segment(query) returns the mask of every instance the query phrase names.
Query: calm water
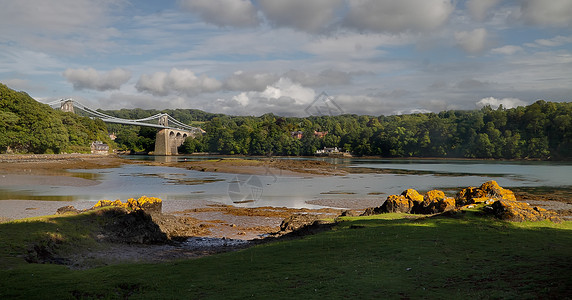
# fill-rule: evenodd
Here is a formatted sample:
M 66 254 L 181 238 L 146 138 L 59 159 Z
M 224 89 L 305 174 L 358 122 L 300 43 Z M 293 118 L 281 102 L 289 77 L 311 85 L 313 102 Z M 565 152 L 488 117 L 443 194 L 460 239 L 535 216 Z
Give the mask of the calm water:
M 239 175 L 193 171 L 179 168 L 152 166 L 129 165 L 101 170 L 73 170 L 84 174 L 88 177 L 97 178 L 98 185 L 83 187 L 55 186 L 18 186 L 0 187 L 0 199 L 69 200 L 85 202 L 95 202 L 102 199 L 126 199 L 145 195 L 162 198 L 166 203 L 205 200 L 250 207 L 257 206 L 316 207 L 305 202 L 306 200 L 343 198 L 361 199 L 386 196 L 399 193 L 408 188 L 424 191 L 436 188 L 449 189 L 470 186 L 477 186 L 486 181 L 494 179 L 503 187 L 540 186 L 572 188 L 572 163 L 538 162 L 508 162 L 465 160 L 393 160 L 371 159 L 334 159 L 320 158 L 341 166 L 358 167 L 365 173 L 326 177 L 283 177 L 279 172 L 262 176 Z M 162 160 L 189 160 L 212 159 L 212 157 L 157 157 Z M 407 175 L 399 174 L 375 174 L 376 169 L 385 169 L 409 171 Z M 155 159 L 152 157 L 141 156 L 128 159 Z

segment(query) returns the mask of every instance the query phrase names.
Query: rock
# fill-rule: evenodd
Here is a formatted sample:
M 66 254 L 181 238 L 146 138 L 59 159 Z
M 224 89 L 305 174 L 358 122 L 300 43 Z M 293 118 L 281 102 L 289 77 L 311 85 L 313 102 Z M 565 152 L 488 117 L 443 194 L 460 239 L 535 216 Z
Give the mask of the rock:
M 162 200 L 158 198 L 143 196 L 138 199 L 130 198 L 124 203 L 119 200 L 112 201 L 108 200 L 101 200 L 96 203 L 92 208 L 97 208 L 101 207 L 112 206 L 122 208 L 126 208 L 134 210 L 143 210 L 149 213 L 162 213 Z
M 151 215 L 142 210 L 129 211 L 124 208 L 113 208 L 115 209 L 106 210 L 101 212 L 102 217 L 107 220 L 102 227 L 103 227 L 104 239 L 109 242 L 115 242 L 133 244 L 154 244 L 167 242 L 167 235 L 162 232 L 158 224 L 154 222 Z
M 73 206 L 65 206 L 57 209 L 56 214 L 79 214 L 81 211 L 77 209 Z
M 159 198 L 143 196 L 136 200 L 132 198 L 128 199 L 127 203 L 128 207 L 134 210 L 143 210 L 148 213 L 161 213 L 162 211 L 162 200 Z
M 368 216 L 375 215 L 383 213 L 385 213 L 387 212 L 382 210 L 382 206 L 378 206 L 380 207 L 370 207 L 365 209 L 365 211 L 359 216 Z
M 383 204 L 380 208 L 382 212 L 392 213 L 410 213 L 414 205 L 414 202 L 402 195 L 390 195 Z
M 348 216 L 349 217 L 359 216 L 359 215 L 356 211 L 352 210 L 344 210 L 340 215 L 340 217 Z
M 421 194 L 420 194 L 414 189 L 407 189 L 401 193 L 401 195 L 414 202 L 414 204 L 420 203 L 423 202 L 424 198 Z
M 427 192 L 424 196 L 424 200 L 418 204 L 412 209 L 412 213 L 421 214 L 431 214 L 440 213 L 451 210 L 455 209 L 456 207 L 455 199 L 445 196 L 444 192 L 439 190 L 432 190 Z
M 514 194 L 511 190 L 500 187 L 496 181 L 492 180 L 482 184 L 479 188 L 473 187 L 469 187 L 462 190 L 456 195 L 456 205 L 461 206 L 472 204 L 477 204 L 482 203 L 489 204 L 497 200 L 501 200 L 516 201 Z
M 312 224 L 320 218 L 316 215 L 306 214 L 294 214 L 283 220 L 280 226 L 280 231 L 295 231 Z
M 516 222 L 550 220 L 554 222 L 561 222 L 560 218 L 558 218 L 556 213 L 539 207 L 531 207 L 528 203 L 508 200 L 497 200 L 490 206 L 486 207 L 485 211 L 488 211 L 496 217 L 503 220 Z

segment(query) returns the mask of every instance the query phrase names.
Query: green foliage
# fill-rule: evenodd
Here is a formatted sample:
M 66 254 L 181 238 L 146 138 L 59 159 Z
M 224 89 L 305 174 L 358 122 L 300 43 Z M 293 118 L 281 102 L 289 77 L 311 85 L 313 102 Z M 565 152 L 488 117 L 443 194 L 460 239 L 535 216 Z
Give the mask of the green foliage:
M 206 137 L 200 141 L 192 142 L 193 147 L 188 149 L 201 149 L 207 152 L 227 154 L 274 155 L 313 155 L 317 149 L 325 147 L 335 147 L 350 151 L 355 155 L 377 155 L 387 157 L 457 157 L 480 158 L 533 159 L 550 159 L 563 160 L 572 158 L 572 103 L 554 103 L 541 100 L 529 106 L 510 109 L 501 108 L 494 110 L 489 107 L 472 111 L 447 111 L 437 114 L 431 113 L 381 117 L 349 115 L 300 118 L 283 118 L 268 114 L 260 117 L 228 116 L 216 116 L 206 123 Z M 302 139 L 297 139 L 289 134 L 295 131 L 304 132 Z M 314 137 L 314 131 L 329 132 L 324 138 Z
M 97 140 L 108 141 L 106 125 L 100 120 L 95 120 L 55 110 L 44 104 L 39 103 L 23 92 L 17 92 L 0 83 L 0 152 L 4 152 L 9 148 L 16 152 L 23 153 L 50 153 L 73 152 L 90 152 L 90 143 Z

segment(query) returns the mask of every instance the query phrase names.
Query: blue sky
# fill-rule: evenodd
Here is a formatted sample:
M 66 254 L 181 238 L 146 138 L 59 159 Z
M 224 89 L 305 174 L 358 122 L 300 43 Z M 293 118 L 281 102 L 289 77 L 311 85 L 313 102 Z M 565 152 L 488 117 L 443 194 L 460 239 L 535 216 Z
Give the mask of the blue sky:
M 572 101 L 572 0 L 457 0 L 205 0 L 151 1 L 107 0 L 0 0 L 0 81 L 13 89 L 26 91 L 39 101 L 46 102 L 71 97 L 93 108 L 111 109 L 128 108 L 194 108 L 212 112 L 240 115 L 259 115 L 270 112 L 290 116 L 305 116 L 307 108 L 320 93 L 326 92 L 345 113 L 379 115 L 477 108 L 485 104 L 509 107 L 530 104 L 537 100 Z

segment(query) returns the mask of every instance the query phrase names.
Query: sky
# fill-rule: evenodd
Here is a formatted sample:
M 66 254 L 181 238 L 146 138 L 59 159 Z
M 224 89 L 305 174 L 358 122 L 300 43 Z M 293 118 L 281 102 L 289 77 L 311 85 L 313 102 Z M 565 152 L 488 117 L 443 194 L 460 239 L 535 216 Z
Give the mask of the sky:
M 108 110 L 126 108 L 160 109 L 191 108 L 216 113 L 257 116 L 268 113 L 286 116 L 306 116 L 314 113 L 308 108 L 325 99 L 334 109 L 321 113 L 336 114 L 341 113 L 383 115 L 479 108 L 485 105 L 511 107 L 530 104 L 539 99 L 572 102 L 572 0 L 213 0 L 0 0 L 0 81 L 13 89 L 25 91 L 37 100 L 45 103 L 64 98 L 72 98 L 91 108 Z

